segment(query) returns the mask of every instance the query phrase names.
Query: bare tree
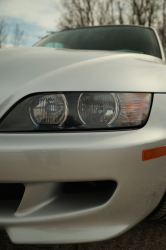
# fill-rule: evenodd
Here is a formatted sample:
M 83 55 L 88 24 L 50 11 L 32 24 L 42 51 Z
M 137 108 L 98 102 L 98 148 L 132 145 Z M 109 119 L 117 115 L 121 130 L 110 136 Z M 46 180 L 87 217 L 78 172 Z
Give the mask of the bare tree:
M 7 42 L 8 32 L 7 28 L 7 24 L 4 18 L 0 18 L 0 48 L 4 47 L 6 42 Z
M 115 22 L 114 10 L 115 6 L 114 2 L 118 0 L 62 0 L 62 12 L 61 19 L 59 23 L 59 28 L 62 29 L 67 29 L 79 27 L 89 26 L 97 24 L 101 25 L 106 24 L 114 24 Z
M 162 19 L 158 21 L 158 30 L 162 43 L 164 48 L 166 49 L 166 0 L 163 0 L 162 9 Z
M 161 2 L 164 0 L 132 0 L 130 1 L 131 7 L 131 12 L 128 14 L 130 15 L 129 19 L 129 23 L 134 24 L 150 26 L 154 25 L 154 24 L 158 18 L 158 13 L 161 8 Z
M 147 7 L 146 0 L 133 0 L 132 2 L 133 20 L 133 24 L 145 25 L 146 23 Z
M 120 24 L 124 24 L 124 20 L 123 15 L 124 7 L 125 7 L 123 3 L 119 1 L 118 0 L 117 5 L 119 16 L 119 22 Z
M 62 0 L 62 5 L 63 11 L 61 20 L 59 24 L 60 28 L 63 29 L 68 29 L 77 27 L 81 27 L 90 25 L 94 25 L 94 20 L 92 8 L 93 9 L 95 5 L 95 0 L 89 1 L 91 0 L 71 0 L 65 1 L 67 0 Z
M 145 25 L 152 26 L 157 17 L 157 14 L 163 0 L 62 0 L 62 12 L 61 19 L 59 23 L 59 29 L 67 29 L 79 27 L 95 25 L 116 24 L 122 24 L 127 23 L 132 24 Z
M 12 42 L 14 46 L 14 47 L 18 47 L 20 44 L 25 42 L 24 39 L 24 31 L 22 30 L 21 29 L 19 24 L 17 23 L 16 22 L 15 28 L 13 34 L 13 38 Z
M 162 1 L 156 0 L 146 0 L 147 4 L 147 25 L 149 26 L 153 26 L 158 19 L 158 13 L 161 8 L 162 8 L 162 4 L 161 6 Z
M 107 24 L 115 24 L 115 20 L 114 9 L 115 5 L 114 7 L 114 0 L 105 0 L 103 1 L 96 1 L 96 11 L 95 9 L 96 24 L 102 25 Z

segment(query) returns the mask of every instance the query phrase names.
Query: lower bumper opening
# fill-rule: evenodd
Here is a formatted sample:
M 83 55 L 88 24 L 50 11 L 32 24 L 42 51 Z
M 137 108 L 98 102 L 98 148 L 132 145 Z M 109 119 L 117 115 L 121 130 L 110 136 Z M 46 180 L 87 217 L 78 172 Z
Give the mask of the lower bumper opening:
M 21 200 L 23 196 L 25 190 L 25 186 L 23 184 L 19 183 L 0 183 L 0 201 L 5 200 Z
M 58 183 L 59 187 L 59 190 L 57 194 L 57 198 L 47 206 L 40 209 L 40 212 L 37 211 L 32 215 L 37 217 L 38 215 L 43 216 L 65 216 L 69 214 L 70 213 L 83 212 L 88 209 L 94 209 L 107 203 L 111 198 L 116 190 L 117 186 L 117 182 L 111 180 L 107 180 L 105 181 L 98 181 L 64 182 L 60 182 Z
M 25 187 L 23 184 L 19 183 L 0 183 L 0 216 L 4 216 L 6 215 L 15 213 L 16 211 L 19 206 L 22 199 L 25 191 Z
M 82 182 L 67 182 L 63 183 L 62 192 L 62 194 L 59 199 L 59 205 L 64 212 L 84 210 L 86 209 L 93 208 L 103 205 L 109 200 L 110 200 L 115 191 L 117 187 L 117 182 L 113 181 L 86 181 Z M 62 204 L 66 204 L 63 207 Z
M 5 200 L 0 200 L 1 204 L 0 209 L 0 218 L 8 218 L 14 216 L 15 219 L 15 213 L 20 216 L 27 217 L 35 216 L 37 218 L 38 217 L 44 216 L 43 218 L 49 217 L 51 216 L 55 217 L 60 216 L 62 217 L 68 215 L 69 213 L 82 212 L 88 209 L 94 209 L 98 207 L 103 205 L 109 201 L 114 193 L 117 187 L 117 183 L 114 181 L 92 181 L 70 182 L 56 182 L 51 184 L 51 190 L 50 188 L 50 184 L 46 183 L 40 184 L 29 184 L 29 186 L 26 185 L 26 189 L 29 188 L 29 192 L 26 191 L 24 196 L 24 191 L 25 187 L 21 184 L 19 185 L 7 184 L 1 185 L 3 186 L 4 194 L 0 197 Z M 50 199 L 50 202 L 43 206 L 40 205 L 41 202 L 37 203 L 38 199 L 44 202 Z M 19 210 L 21 205 L 20 202 L 27 205 L 23 210 Z M 46 192 L 43 195 L 43 189 Z M 47 198 L 45 195 L 47 192 Z M 29 206 L 29 202 L 32 204 Z M 27 212 L 22 212 L 25 210 Z M 34 195 L 37 194 L 37 196 Z
M 110 191 L 112 194 L 112 190 L 114 192 L 117 186 L 117 183 L 114 181 L 85 181 L 83 182 L 68 182 L 64 183 L 63 188 L 63 192 L 68 194 L 77 193 L 86 193 L 99 192 L 103 192 Z

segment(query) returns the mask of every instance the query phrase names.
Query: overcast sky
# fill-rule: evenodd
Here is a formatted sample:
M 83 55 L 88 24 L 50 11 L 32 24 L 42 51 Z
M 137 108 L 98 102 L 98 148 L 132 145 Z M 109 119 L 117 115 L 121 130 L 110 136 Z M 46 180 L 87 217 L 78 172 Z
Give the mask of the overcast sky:
M 39 37 L 43 37 L 47 34 L 46 31 L 53 31 L 57 30 L 57 24 L 60 13 L 59 9 L 60 5 L 60 0 L 0 0 L 0 17 L 4 17 L 9 26 L 10 35 L 14 28 L 16 22 L 20 25 L 20 27 L 24 32 L 26 36 L 26 42 L 21 46 L 31 46 L 39 40 Z M 8 38 L 8 46 L 10 46 L 11 41 L 12 37 L 10 36 Z

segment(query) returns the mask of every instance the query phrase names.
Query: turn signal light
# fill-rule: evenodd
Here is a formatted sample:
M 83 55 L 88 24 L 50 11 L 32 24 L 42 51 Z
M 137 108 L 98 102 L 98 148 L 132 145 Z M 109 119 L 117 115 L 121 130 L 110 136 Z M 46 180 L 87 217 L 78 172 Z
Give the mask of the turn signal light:
M 146 150 L 144 150 L 142 156 L 142 160 L 144 161 L 157 158 L 162 156 L 166 155 L 166 146 L 162 146 L 162 147 L 155 148 Z

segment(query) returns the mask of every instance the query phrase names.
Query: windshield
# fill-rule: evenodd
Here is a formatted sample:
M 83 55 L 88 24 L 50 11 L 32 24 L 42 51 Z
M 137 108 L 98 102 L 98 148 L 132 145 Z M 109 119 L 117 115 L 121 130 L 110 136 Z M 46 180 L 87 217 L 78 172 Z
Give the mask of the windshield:
M 136 53 L 146 54 L 154 56 L 161 58 L 161 55 L 158 43 L 155 34 L 152 29 L 142 27 L 132 26 L 100 26 L 98 27 L 90 27 L 77 29 L 58 32 L 47 37 L 38 42 L 35 46 L 46 47 L 65 48 L 69 49 L 94 50 L 99 50 L 118 51 Z

